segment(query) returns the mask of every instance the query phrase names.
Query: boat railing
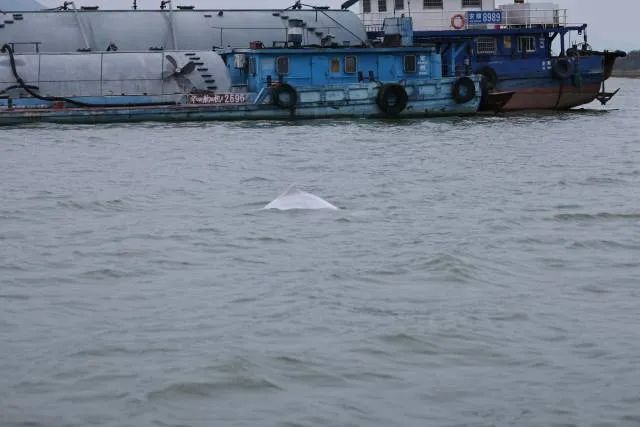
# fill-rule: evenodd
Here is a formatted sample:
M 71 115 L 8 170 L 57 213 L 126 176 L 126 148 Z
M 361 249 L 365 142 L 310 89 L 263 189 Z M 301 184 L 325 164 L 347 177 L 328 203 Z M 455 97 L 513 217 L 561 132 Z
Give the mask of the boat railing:
M 568 24 L 567 9 L 538 9 L 534 8 L 520 9 L 514 8 L 512 9 L 502 9 L 502 26 L 509 28 L 539 28 L 565 26 Z
M 253 33 L 258 31 L 272 34 L 273 40 L 271 46 L 265 47 L 286 47 L 288 43 L 289 28 L 277 27 L 276 26 L 270 27 L 226 27 L 212 26 L 211 29 L 214 33 L 217 39 L 213 40 L 216 48 L 221 49 L 230 46 L 227 40 L 232 40 L 239 33 Z M 316 27 L 304 27 L 306 33 L 303 33 L 305 40 L 315 37 L 319 38 L 322 36 L 330 36 L 339 32 L 341 28 L 337 26 L 320 26 Z M 232 46 L 236 48 L 241 46 Z M 275 34 L 280 34 L 279 36 Z
M 11 42 L 7 44 L 11 47 L 13 52 L 23 53 L 40 53 L 40 46 L 43 42 Z M 28 52 L 23 52 L 23 45 L 26 49 L 30 49 L 29 50 Z M 20 48 L 16 49 L 16 47 L 17 46 Z M 31 49 L 33 49 L 33 52 L 30 50 Z
M 359 16 L 368 32 L 383 31 L 383 22 L 385 18 L 406 16 L 412 18 L 414 31 L 437 31 L 475 29 L 520 28 L 547 28 L 563 26 L 567 26 L 568 22 L 567 9 L 506 8 L 499 10 L 502 14 L 500 22 L 477 24 L 470 23 L 468 14 L 480 12 L 465 10 L 437 10 L 410 12 L 403 13 L 399 11 L 391 12 L 384 12 L 360 13 Z M 459 19 L 460 15 L 465 19 Z

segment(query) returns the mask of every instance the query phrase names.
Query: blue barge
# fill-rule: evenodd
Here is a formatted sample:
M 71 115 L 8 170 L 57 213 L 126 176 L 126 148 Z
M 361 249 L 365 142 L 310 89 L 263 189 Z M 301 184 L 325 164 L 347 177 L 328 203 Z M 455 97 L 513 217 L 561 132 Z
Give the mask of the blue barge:
M 361 18 L 367 26 L 368 37 L 383 45 L 395 43 L 396 20 L 411 19 L 412 33 L 414 44 L 434 44 L 445 57 L 443 75 L 480 74 L 484 76 L 483 91 L 483 109 L 495 108 L 488 101 L 490 93 L 512 93 L 512 97 L 502 106 L 502 110 L 553 109 L 562 110 L 586 104 L 598 98 L 604 105 L 616 92 L 605 91 L 604 82 L 610 77 L 616 58 L 625 56 L 624 52 L 594 51 L 588 43 L 587 24 L 573 25 L 567 23 L 567 11 L 552 3 L 534 3 L 516 0 L 514 4 L 496 7 L 494 0 L 426 0 L 410 9 L 410 2 L 390 0 L 374 2 L 363 0 L 360 4 Z M 342 6 L 349 7 L 359 0 L 350 0 Z
M 308 8 L 299 2 L 285 9 L 260 10 L 200 9 L 189 7 L 174 8 L 171 2 L 161 2 L 166 7 L 154 10 L 140 10 L 134 1 L 130 10 L 100 10 L 96 7 L 76 8 L 74 2 L 64 2 L 56 9 L 27 12 L 0 12 L 0 19 L 6 23 L 0 30 L 0 40 L 11 45 L 17 53 L 57 53 L 113 51 L 130 52 L 191 50 L 197 52 L 247 47 L 251 41 L 260 41 L 269 48 L 285 44 L 291 34 L 300 37 L 304 46 L 369 46 L 372 39 L 381 46 L 401 46 L 405 36 L 397 33 L 397 21 L 385 26 L 385 18 L 412 18 L 414 31 L 408 36 L 418 44 L 428 44 L 444 55 L 442 76 L 450 78 L 483 74 L 483 109 L 566 109 L 598 99 L 604 103 L 616 93 L 604 90 L 604 82 L 609 76 L 615 60 L 624 52 L 596 52 L 591 49 L 586 38 L 587 25 L 569 25 L 566 11 L 551 3 L 514 0 L 514 4 L 497 6 L 494 0 L 347 0 L 340 11 L 317 6 Z M 361 8 L 358 15 L 346 9 L 356 4 Z M 580 43 L 570 41 L 571 33 L 583 37 Z
M 11 65 L 0 69 L 0 124 L 7 125 L 37 122 L 80 123 L 154 121 L 278 119 L 336 117 L 424 117 L 472 114 L 478 111 L 481 99 L 480 76 L 443 77 L 441 55 L 432 47 L 370 48 L 326 48 L 312 47 L 231 49 L 223 53 L 179 51 L 147 52 L 86 52 L 66 54 L 16 54 L 5 44 L 0 62 Z

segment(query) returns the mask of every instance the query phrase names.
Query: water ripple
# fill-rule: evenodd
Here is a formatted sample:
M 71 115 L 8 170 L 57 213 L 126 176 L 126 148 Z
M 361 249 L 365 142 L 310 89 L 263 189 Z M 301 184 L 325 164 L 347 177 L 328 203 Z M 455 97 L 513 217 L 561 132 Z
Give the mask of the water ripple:
M 217 395 L 224 395 L 228 393 L 259 392 L 266 392 L 282 389 L 274 383 L 262 378 L 237 377 L 217 382 L 187 382 L 175 383 L 159 390 L 152 391 L 147 394 L 147 398 L 151 400 L 170 400 L 184 398 L 204 398 L 213 397 Z

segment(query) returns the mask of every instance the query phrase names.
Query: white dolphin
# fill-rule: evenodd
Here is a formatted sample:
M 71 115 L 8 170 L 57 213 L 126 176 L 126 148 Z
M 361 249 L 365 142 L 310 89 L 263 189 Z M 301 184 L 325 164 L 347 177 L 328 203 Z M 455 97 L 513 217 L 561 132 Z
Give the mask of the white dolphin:
M 319 197 L 299 189 L 292 185 L 288 190 L 279 196 L 263 208 L 267 210 L 271 209 L 282 210 L 293 210 L 297 209 L 302 210 L 318 210 L 322 209 L 337 210 L 339 209 L 337 207 Z

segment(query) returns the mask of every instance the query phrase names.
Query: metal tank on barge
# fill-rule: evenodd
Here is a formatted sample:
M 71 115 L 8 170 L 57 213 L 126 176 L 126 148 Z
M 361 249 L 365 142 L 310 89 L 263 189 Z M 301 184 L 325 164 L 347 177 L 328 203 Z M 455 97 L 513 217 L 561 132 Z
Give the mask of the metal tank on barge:
M 54 43 L 31 44 L 39 51 L 30 53 L 16 52 L 16 48 L 27 46 L 16 42 L 5 43 L 0 58 L 0 124 L 8 125 L 42 121 L 64 123 L 89 123 L 106 122 L 256 119 L 286 119 L 332 117 L 423 117 L 477 113 L 481 99 L 480 76 L 442 77 L 442 57 L 433 46 L 414 47 L 409 36 L 400 47 L 386 48 L 370 47 L 358 33 L 331 19 L 342 32 L 332 31 L 346 39 L 340 43 L 309 26 L 317 25 L 313 15 L 307 15 L 308 22 L 270 11 L 262 16 L 287 21 L 284 34 L 278 29 L 261 27 L 263 40 L 246 41 L 246 33 L 235 32 L 226 39 L 230 47 L 214 50 L 168 50 L 155 47 L 137 51 L 123 51 L 112 42 L 104 50 L 78 49 L 73 52 L 42 52 L 40 48 L 53 47 Z M 179 34 L 169 26 L 169 41 Z M 316 11 L 320 15 L 327 16 L 325 11 Z M 313 32 L 314 36 L 305 36 L 305 32 Z
M 292 27 L 291 22 L 301 22 L 302 44 L 306 46 L 315 45 L 319 46 L 334 43 L 353 46 L 362 44 L 367 36 L 364 28 L 357 15 L 349 11 L 323 8 L 255 9 L 196 9 L 190 6 L 173 6 L 174 2 L 157 0 L 158 9 L 103 10 L 95 6 L 78 6 L 72 1 L 65 1 L 60 7 L 45 10 L 12 12 L 8 11 L 0 12 L 0 43 L 10 43 L 16 53 L 68 53 L 72 52 L 131 51 L 193 50 L 202 51 L 249 46 L 250 41 L 261 40 L 267 47 L 282 46 L 286 41 Z
M 349 0 L 342 5 L 345 9 L 359 2 L 360 16 L 365 24 L 370 38 L 384 40 L 387 26 L 384 21 L 399 16 L 412 17 L 415 43 L 435 43 L 442 53 L 455 62 L 455 69 L 444 69 L 445 76 L 475 73 L 484 75 L 484 95 L 497 92 L 514 94 L 503 106 L 503 110 L 547 109 L 567 109 L 589 103 L 596 99 L 605 104 L 617 92 L 606 92 L 604 82 L 610 77 L 616 58 L 625 56 L 625 52 L 596 52 L 589 46 L 587 35 L 587 24 L 572 25 L 568 23 L 567 11 L 552 3 L 527 3 L 523 0 L 497 7 L 494 0 Z M 570 42 L 572 36 L 577 36 L 576 41 Z

